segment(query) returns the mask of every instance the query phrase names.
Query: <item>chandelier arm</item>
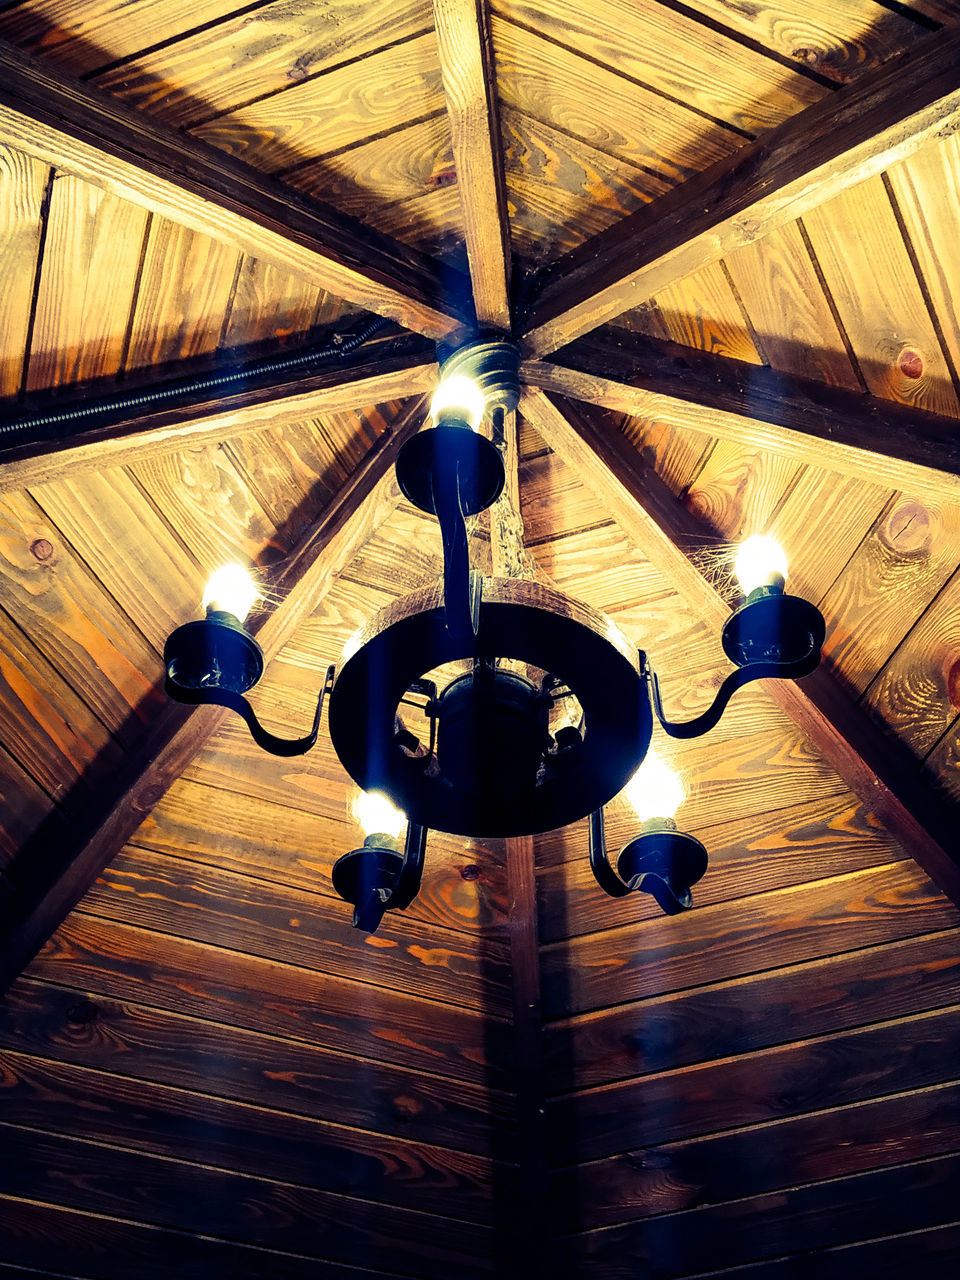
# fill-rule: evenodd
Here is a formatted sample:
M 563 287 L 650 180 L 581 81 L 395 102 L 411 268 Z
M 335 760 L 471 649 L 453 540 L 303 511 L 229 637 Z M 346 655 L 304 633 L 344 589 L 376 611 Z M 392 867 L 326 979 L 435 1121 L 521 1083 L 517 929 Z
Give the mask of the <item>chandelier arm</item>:
M 252 707 L 244 696 L 231 690 L 218 688 L 195 689 L 181 687 L 166 679 L 166 693 L 175 700 L 192 705 L 219 705 L 235 712 L 245 721 L 253 739 L 257 745 L 271 754 L 282 757 L 291 757 L 304 754 L 314 746 L 318 736 L 322 710 L 325 698 L 332 688 L 335 670 L 334 666 L 329 666 L 319 694 L 311 731 L 304 737 L 296 739 L 285 739 L 272 734 L 261 725 Z
M 466 524 L 460 490 L 459 467 L 443 468 L 434 479 L 433 488 L 434 505 L 441 531 L 444 566 L 444 606 L 447 630 L 452 634 L 476 636 L 478 621 L 471 585 Z
M 590 865 L 595 878 L 603 891 L 612 897 L 623 897 L 630 893 L 633 885 L 623 880 L 609 862 L 606 847 L 603 811 L 602 807 L 588 815 L 588 841 Z
M 798 678 L 809 673 L 816 666 L 819 659 L 818 655 L 811 660 L 810 654 L 792 663 L 774 662 L 760 662 L 745 664 L 729 674 L 722 683 L 711 706 L 698 717 L 683 723 L 671 722 L 664 715 L 658 677 L 644 657 L 642 667 L 656 715 L 664 731 L 673 738 L 686 739 L 701 736 L 713 728 L 719 721 L 734 693 L 747 684 L 758 679 L 773 678 Z
M 402 910 L 409 906 L 416 897 L 420 890 L 428 828 L 420 824 L 409 822 L 407 828 L 402 866 L 395 884 L 384 904 L 384 910 L 391 909 Z

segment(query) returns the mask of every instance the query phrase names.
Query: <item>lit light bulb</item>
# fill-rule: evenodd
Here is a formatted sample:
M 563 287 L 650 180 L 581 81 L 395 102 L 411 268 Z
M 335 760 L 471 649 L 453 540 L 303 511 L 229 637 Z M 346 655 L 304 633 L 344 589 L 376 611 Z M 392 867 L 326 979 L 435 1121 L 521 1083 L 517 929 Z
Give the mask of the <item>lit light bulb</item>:
M 227 612 L 235 616 L 242 624 L 259 595 L 257 586 L 251 574 L 241 564 L 233 563 L 225 566 L 215 571 L 208 582 L 203 598 L 203 609 Z
M 778 575 L 786 579 L 787 573 L 787 563 L 785 554 L 780 544 L 770 537 L 762 535 L 754 535 L 746 540 L 740 547 L 734 563 L 734 571 L 743 592 L 746 596 L 758 587 L 770 585 Z
M 405 814 L 394 806 L 386 796 L 378 792 L 359 792 L 354 801 L 353 810 L 355 819 L 366 835 L 381 834 L 399 838 L 407 822 Z
M 642 822 L 655 818 L 673 818 L 685 797 L 684 786 L 679 776 L 651 749 L 640 766 L 624 789 L 625 796 Z
M 444 410 L 455 410 L 460 412 L 474 430 L 478 430 L 483 419 L 485 411 L 485 397 L 476 382 L 464 375 L 454 375 L 440 382 L 431 400 L 430 412 L 435 422 Z

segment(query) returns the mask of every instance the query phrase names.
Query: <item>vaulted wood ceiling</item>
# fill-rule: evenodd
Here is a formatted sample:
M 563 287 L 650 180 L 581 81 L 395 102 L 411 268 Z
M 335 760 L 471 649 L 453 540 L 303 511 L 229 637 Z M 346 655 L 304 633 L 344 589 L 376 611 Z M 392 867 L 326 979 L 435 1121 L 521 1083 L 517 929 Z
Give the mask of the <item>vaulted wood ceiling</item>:
M 0 4 L 0 965 L 0 1267 L 5 1275 L 459 1278 L 485 1275 L 619 1277 L 952 1276 L 960 1259 L 960 876 L 956 854 L 960 789 L 960 267 L 960 5 L 950 0 L 538 0 L 138 0 L 16 0 Z M 690 914 L 668 919 L 640 895 L 608 900 L 590 877 L 583 823 L 530 840 L 472 841 L 431 833 L 422 895 L 371 938 L 355 931 L 329 880 L 333 860 L 358 842 L 348 782 L 327 741 L 296 761 L 264 756 L 232 718 L 165 702 L 160 655 L 166 633 L 195 614 L 208 571 L 232 557 L 257 565 L 266 593 L 254 625 L 270 660 L 255 705 L 275 732 L 304 733 L 327 665 L 376 609 L 438 574 L 439 532 L 396 492 L 391 464 L 436 379 L 435 342 L 453 344 L 481 329 L 512 334 L 524 350 L 512 490 L 524 524 L 523 570 L 608 613 L 659 669 L 669 714 L 685 719 L 707 706 L 725 670 L 718 633 L 733 600 L 729 544 L 747 533 L 771 531 L 787 546 L 793 589 L 820 604 L 828 629 L 823 668 L 801 683 L 744 690 L 709 738 L 657 746 L 686 776 L 689 797 L 678 817 L 712 856 Z M 473 560 L 487 572 L 507 572 L 501 510 L 472 531 Z M 612 848 L 634 829 L 620 800 L 607 808 Z

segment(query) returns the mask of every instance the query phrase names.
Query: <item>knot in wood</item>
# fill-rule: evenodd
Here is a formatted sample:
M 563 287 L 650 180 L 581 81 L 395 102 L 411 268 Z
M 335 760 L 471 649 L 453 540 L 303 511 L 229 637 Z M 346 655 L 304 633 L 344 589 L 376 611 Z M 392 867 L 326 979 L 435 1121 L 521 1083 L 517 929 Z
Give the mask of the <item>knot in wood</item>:
M 53 545 L 47 538 L 38 538 L 33 541 L 30 546 L 30 552 L 38 562 L 44 562 L 48 560 L 52 557 L 54 549 Z
M 65 1013 L 68 1022 L 75 1025 L 87 1025 L 96 1019 L 99 1011 L 97 1005 L 91 1000 L 82 1000 L 70 1006 Z
M 900 353 L 898 361 L 900 372 L 906 377 L 912 379 L 918 379 L 923 375 L 924 367 L 922 355 L 914 349 L 906 348 Z
M 472 882 L 478 880 L 481 876 L 482 872 L 480 867 L 474 864 L 472 864 L 460 868 L 460 876 L 466 881 Z

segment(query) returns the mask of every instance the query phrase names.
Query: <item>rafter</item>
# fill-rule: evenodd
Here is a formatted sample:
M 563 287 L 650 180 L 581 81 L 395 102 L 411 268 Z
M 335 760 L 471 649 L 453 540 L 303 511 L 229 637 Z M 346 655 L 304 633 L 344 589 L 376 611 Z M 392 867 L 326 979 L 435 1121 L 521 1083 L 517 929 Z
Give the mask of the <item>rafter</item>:
M 452 145 L 478 324 L 507 332 L 511 329 L 509 293 L 510 239 L 492 47 L 487 0 L 433 0 L 444 90 L 452 135 Z
M 551 267 L 526 317 L 524 347 L 528 355 L 544 355 L 649 298 L 676 281 L 713 262 L 906 157 L 930 141 L 953 131 L 960 108 L 960 31 L 937 33 L 915 48 L 795 116 L 751 144 L 580 246 Z
M 226 712 L 209 706 L 190 710 L 171 703 L 126 767 L 108 796 L 99 791 L 90 810 L 70 828 L 75 842 L 65 849 L 63 828 L 58 824 L 58 840 L 49 840 L 41 830 L 36 846 L 23 850 L 22 865 L 8 869 L 16 891 L 3 905 L 0 933 L 5 938 L 0 953 L 0 990 L 4 990 L 43 945 L 217 729 Z M 297 628 L 319 606 L 341 572 L 396 507 L 401 498 L 391 471 L 399 448 L 420 426 L 425 409 L 419 399 L 366 459 L 317 524 L 284 563 L 266 593 L 266 600 L 281 602 L 269 607 L 251 624 L 267 660 L 276 655 Z
M 671 343 L 619 331 L 583 337 L 550 361 L 525 361 L 521 369 L 527 385 L 684 429 L 711 435 L 889 487 L 899 487 L 956 502 L 960 494 L 960 436 L 956 420 L 869 395 L 779 373 L 770 368 L 716 356 Z
M 87 86 L 56 73 L 21 50 L 0 42 L 0 141 L 264 261 L 299 274 L 308 282 L 437 340 L 457 339 L 473 321 L 464 281 L 423 254 L 302 195 L 215 148 L 169 128 Z
M 105 426 L 83 429 L 84 417 L 78 418 L 79 431 L 67 439 L 37 440 L 0 452 L 0 493 L 17 490 L 63 475 L 66 469 L 74 473 L 131 463 L 178 450 L 237 437 L 269 427 L 284 427 L 332 413 L 425 394 L 436 381 L 436 366 L 431 345 L 414 334 L 381 341 L 373 340 L 351 360 L 309 376 L 295 373 L 285 381 L 259 386 L 246 384 L 241 391 L 199 404 L 175 404 L 169 408 L 137 413 Z M 133 396 L 149 395 L 150 386 L 137 386 Z M 176 371 L 168 371 L 169 380 L 176 381 Z
M 824 666 L 801 682 L 765 681 L 765 687 L 774 701 L 792 718 L 835 771 L 946 894 L 960 905 L 960 864 L 955 859 L 956 812 L 922 781 L 916 763 L 903 748 L 888 740 L 841 688 Z M 552 449 L 571 466 L 643 552 L 670 579 L 700 617 L 719 629 L 729 614 L 729 607 L 688 557 L 688 552 L 717 539 L 710 529 L 683 506 L 651 468 L 647 467 L 625 436 L 601 426 L 583 407 L 560 402 L 541 391 L 526 391 L 520 409 Z

